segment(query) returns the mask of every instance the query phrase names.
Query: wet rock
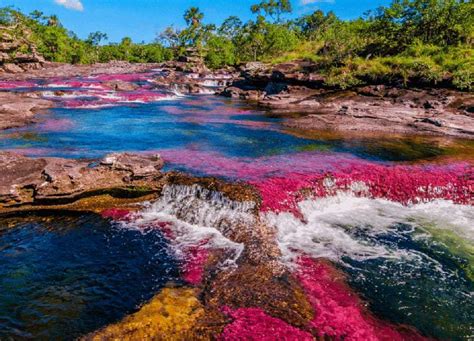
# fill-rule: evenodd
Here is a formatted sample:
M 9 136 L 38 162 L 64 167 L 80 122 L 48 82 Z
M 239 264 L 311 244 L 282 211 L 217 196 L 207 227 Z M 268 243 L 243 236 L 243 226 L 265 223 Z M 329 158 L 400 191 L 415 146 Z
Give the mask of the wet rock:
M 114 90 L 117 91 L 132 91 L 138 89 L 139 87 L 138 85 L 134 83 L 117 80 L 116 81 L 112 81 L 106 82 L 103 83 L 104 86 Z
M 16 154 L 5 152 L 0 152 L 0 164 L 2 168 L 0 194 L 0 210 L 27 204 L 67 204 L 84 197 L 98 195 L 106 193 L 127 197 L 134 196 L 141 196 L 158 191 L 162 185 L 159 180 L 163 177 L 160 171 L 164 163 L 159 156 L 146 156 L 127 154 L 115 154 L 108 157 L 101 163 L 96 165 L 86 161 L 55 158 L 32 159 Z
M 303 291 L 294 279 L 287 273 L 276 273 L 272 268 L 272 263 L 263 263 L 256 266 L 243 264 L 239 265 L 237 269 L 226 271 L 222 271 L 213 277 L 209 287 L 204 292 L 204 304 L 208 307 L 213 307 L 218 310 L 221 307 L 228 307 L 234 309 L 246 307 L 258 307 L 270 315 L 278 318 L 292 325 L 299 327 L 303 327 L 307 325 L 312 318 L 314 312 Z
M 197 298 L 195 290 L 184 288 L 165 288 L 147 304 L 146 304 L 136 313 L 127 317 L 118 323 L 108 326 L 97 332 L 89 335 L 80 340 L 91 340 L 95 341 L 120 339 L 121 340 L 174 340 L 199 339 L 195 329 L 197 325 L 198 320 L 204 316 L 205 311 Z M 205 335 L 201 335 L 204 340 Z M 209 339 L 208 335 L 205 339 Z

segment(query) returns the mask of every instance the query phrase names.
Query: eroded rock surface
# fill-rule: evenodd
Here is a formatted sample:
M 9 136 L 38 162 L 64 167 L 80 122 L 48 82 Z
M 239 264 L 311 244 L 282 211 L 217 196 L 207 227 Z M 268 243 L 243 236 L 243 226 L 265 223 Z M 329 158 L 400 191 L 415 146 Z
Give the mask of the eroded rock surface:
M 224 96 L 252 101 L 279 114 L 292 117 L 285 123 L 288 127 L 309 130 L 334 130 L 344 132 L 369 132 L 436 135 L 444 135 L 474 139 L 474 94 L 446 88 L 405 88 L 396 84 L 386 85 L 371 85 L 345 90 L 331 88 L 324 85 L 324 78 L 316 72 L 315 66 L 308 62 L 295 62 L 271 66 L 260 63 L 249 63 L 241 68 L 241 76 L 219 94 Z
M 11 128 L 20 127 L 35 122 L 35 114 L 39 111 L 49 108 L 53 106 L 53 102 L 41 98 L 35 94 L 28 94 L 8 92 L 0 92 L 0 130 Z
M 0 152 L 0 167 L 2 171 L 0 175 L 0 210 L 28 204 L 36 205 L 47 204 L 62 204 L 71 202 L 85 196 L 90 196 L 103 193 L 118 193 L 124 197 L 139 196 L 158 190 L 161 185 L 160 180 L 163 176 L 160 171 L 163 166 L 163 162 L 159 155 L 149 156 L 141 156 L 129 154 L 113 154 L 106 156 L 100 163 L 56 158 L 31 159 L 20 155 L 7 152 Z

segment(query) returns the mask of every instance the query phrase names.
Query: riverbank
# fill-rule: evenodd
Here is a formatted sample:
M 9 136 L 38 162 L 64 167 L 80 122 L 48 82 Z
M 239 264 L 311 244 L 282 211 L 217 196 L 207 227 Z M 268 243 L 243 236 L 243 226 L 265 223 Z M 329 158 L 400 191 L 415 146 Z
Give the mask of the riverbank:
M 67 256 L 72 254 L 77 291 L 61 290 L 56 300 L 37 299 L 37 281 L 26 280 L 21 284 L 35 295 L 21 307 L 14 323 L 7 322 L 7 337 L 19 332 L 37 335 L 37 319 L 24 317 L 23 306 L 62 306 L 39 315 L 48 321 L 44 336 L 71 330 L 55 321 L 65 318 L 64 304 L 78 316 L 74 337 L 97 340 L 115 338 L 181 338 L 224 339 L 267 337 L 310 340 L 325 338 L 419 340 L 432 337 L 444 339 L 468 335 L 470 303 L 464 300 L 470 289 L 473 270 L 469 252 L 473 197 L 471 156 L 450 145 L 453 139 L 439 138 L 449 145 L 414 140 L 387 140 L 387 144 L 348 139 L 338 143 L 294 136 L 315 133 L 307 129 L 285 129 L 293 119 L 303 119 L 307 113 L 268 111 L 267 83 L 254 84 L 254 92 L 263 98 L 245 101 L 194 95 L 222 93 L 245 82 L 245 70 L 222 70 L 212 73 L 201 70 L 184 70 L 185 64 L 173 64 L 143 65 L 141 71 L 128 73 L 125 66 L 118 72 L 90 75 L 65 65 L 75 75 L 3 80 L 5 94 L 15 96 L 35 95 L 57 107 L 44 117 L 37 115 L 38 124 L 6 132 L 0 159 L 0 212 L 3 236 L 13 253 L 4 255 L 13 265 L 4 277 L 18 279 L 19 269 L 32 268 L 37 264 L 37 254 L 17 243 L 32 240 L 21 235 L 25 228 L 53 259 L 51 263 L 65 266 L 69 282 L 72 266 Z M 114 264 L 140 259 L 144 264 L 159 265 L 161 261 L 138 254 L 134 241 L 154 236 L 162 241 L 151 248 L 172 258 L 171 277 L 160 276 L 159 286 L 144 290 L 145 296 L 102 323 L 90 323 L 99 313 L 83 309 L 92 299 L 84 296 L 84 287 L 105 296 L 97 286 L 96 275 L 90 275 L 93 284 L 84 280 L 96 261 L 105 277 L 99 284 L 113 282 L 117 273 L 130 278 L 130 271 Z M 137 287 L 127 283 L 109 294 L 120 302 Z M 51 279 L 44 278 L 40 287 L 56 285 L 65 271 L 60 267 Z M 104 240 L 83 251 L 75 248 L 105 235 Z M 315 86 L 304 91 L 342 92 Z M 116 241 L 113 254 L 100 254 Z M 20 253 L 31 255 L 27 267 L 24 258 L 14 258 Z M 46 229 L 53 244 L 43 243 Z M 115 252 L 131 248 L 133 256 Z M 145 268 L 144 273 L 156 274 L 156 269 Z M 413 279 L 413 273 L 423 273 L 422 279 Z M 436 290 L 447 297 L 441 303 Z M 421 299 L 429 309 L 419 310 Z M 432 322 L 442 315 L 443 325 Z M 65 219 L 74 210 L 75 219 Z M 465 152 L 472 151 L 469 140 Z M 132 230 L 128 240 L 121 238 Z
M 276 116 L 285 118 L 284 126 L 303 130 L 330 131 L 344 133 L 371 133 L 445 136 L 474 140 L 474 96 L 472 92 L 462 92 L 440 86 L 428 86 L 420 84 L 410 84 L 406 87 L 400 84 L 376 84 L 347 89 L 327 88 L 321 75 L 313 73 L 311 64 L 303 62 L 288 63 L 272 66 L 259 63 L 250 63 L 238 69 L 229 68 L 221 70 L 211 71 L 181 62 L 171 62 L 159 64 L 133 64 L 120 62 L 82 66 L 47 63 L 43 69 L 19 74 L 0 74 L 3 91 L 14 89 L 39 86 L 43 82 L 55 83 L 63 80 L 95 77 L 99 80 L 95 86 L 107 88 L 118 93 L 140 89 L 136 82 L 141 78 L 133 74 L 141 74 L 151 79 L 155 87 L 179 92 L 185 94 L 215 94 L 241 100 L 245 100 L 269 111 Z M 18 127 L 35 121 L 33 112 L 54 106 L 52 101 L 42 97 L 40 92 L 25 92 L 20 93 L 4 92 L 0 94 L 0 129 Z M 62 93 L 55 92 L 60 97 Z

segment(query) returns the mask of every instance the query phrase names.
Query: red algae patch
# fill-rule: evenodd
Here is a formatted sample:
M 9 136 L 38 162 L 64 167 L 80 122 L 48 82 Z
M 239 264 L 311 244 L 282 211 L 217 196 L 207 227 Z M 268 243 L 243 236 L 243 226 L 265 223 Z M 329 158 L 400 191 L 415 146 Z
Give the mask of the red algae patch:
M 426 165 L 398 165 L 360 160 L 345 154 L 310 153 L 306 152 L 294 154 L 256 158 L 248 158 L 242 157 L 232 158 L 216 153 L 182 150 L 163 150 L 159 152 L 167 163 L 182 165 L 190 169 L 200 171 L 212 176 L 221 176 L 246 181 L 257 188 L 263 200 L 262 211 L 287 212 L 298 214 L 298 202 L 309 197 L 314 198 L 332 196 L 342 192 L 348 192 L 360 197 L 379 198 L 401 203 L 406 205 L 426 202 L 439 199 L 450 200 L 457 204 L 474 205 L 474 166 L 469 163 L 461 163 Z
M 234 321 L 226 326 L 223 332 L 218 339 L 223 341 L 232 340 L 259 340 L 270 341 L 289 340 L 307 341 L 314 340 L 311 334 L 294 327 L 279 319 L 269 316 L 265 312 L 258 308 L 244 308 L 233 310 L 225 306 L 222 311 Z
M 186 256 L 185 255 L 186 262 L 182 271 L 183 273 L 183 279 L 188 283 L 192 285 L 197 285 L 201 284 L 204 274 L 204 269 L 209 256 L 209 253 L 207 249 L 201 246 L 193 246 L 185 250 Z
M 359 298 L 346 283 L 344 276 L 326 261 L 316 261 L 306 257 L 301 257 L 298 262 L 298 269 L 295 275 L 301 283 L 316 313 L 310 325 L 318 336 L 347 340 L 371 340 L 375 341 L 382 340 L 426 340 L 424 337 L 406 327 L 398 327 L 390 323 L 379 320 L 368 312 Z
M 126 221 L 130 220 L 131 216 L 131 212 L 129 210 L 113 208 L 114 209 L 107 209 L 100 213 L 103 218 L 107 218 L 118 221 Z
M 284 177 L 269 178 L 262 181 L 252 181 L 252 183 L 260 192 L 263 200 L 262 205 L 262 211 L 280 212 L 285 211 L 297 213 L 297 203 L 308 197 L 323 197 L 335 195 L 339 192 L 348 192 L 360 197 L 381 198 L 405 204 L 412 204 L 441 199 L 450 200 L 457 204 L 474 205 L 474 167 L 467 164 L 458 164 L 447 166 L 392 166 L 372 164 L 363 164 L 346 169 L 311 175 L 297 173 L 288 174 Z

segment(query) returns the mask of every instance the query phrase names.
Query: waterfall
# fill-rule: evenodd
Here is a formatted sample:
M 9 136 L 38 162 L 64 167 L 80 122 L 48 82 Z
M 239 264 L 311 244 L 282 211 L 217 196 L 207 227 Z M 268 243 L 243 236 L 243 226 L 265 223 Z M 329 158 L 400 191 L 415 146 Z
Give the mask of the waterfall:
M 178 252 L 187 247 L 205 244 L 207 247 L 226 250 L 231 256 L 229 261 L 233 262 L 238 259 L 245 245 L 231 241 L 228 237 L 234 229 L 244 226 L 254 226 L 256 219 L 255 214 L 255 202 L 243 202 L 233 201 L 220 192 L 208 190 L 198 185 L 189 186 L 179 185 L 167 185 L 163 190 L 161 198 L 157 201 L 148 205 L 133 222 L 124 223 L 125 225 L 135 227 L 148 227 L 159 222 L 167 224 L 173 235 L 174 243 Z

